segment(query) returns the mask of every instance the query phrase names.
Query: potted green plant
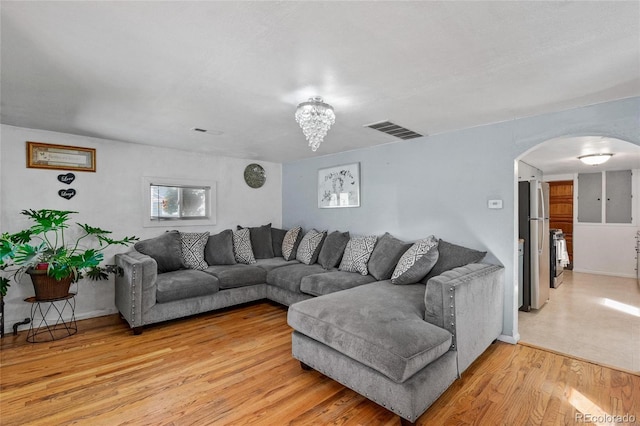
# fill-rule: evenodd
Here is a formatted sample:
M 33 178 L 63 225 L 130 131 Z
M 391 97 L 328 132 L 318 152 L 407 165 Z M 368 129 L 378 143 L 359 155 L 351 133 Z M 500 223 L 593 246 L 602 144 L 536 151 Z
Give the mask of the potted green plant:
M 24 273 L 30 274 L 38 300 L 48 300 L 67 296 L 70 284 L 86 276 L 95 280 L 107 279 L 109 273 L 116 272 L 115 265 L 100 266 L 104 258 L 103 250 L 112 245 L 121 245 L 126 246 L 139 239 L 134 236 L 126 237 L 117 240 L 109 237 L 112 232 L 85 224 L 75 223 L 80 228 L 79 233 L 70 237 L 65 231 L 70 227 L 70 215 L 78 213 L 73 211 L 42 209 L 38 210 L 24 210 L 20 213 L 30 218 L 35 223 L 30 227 L 13 234 L 3 233 L 0 238 L 0 271 L 9 272 L 0 277 L 0 295 L 5 296 L 11 280 L 19 282 Z

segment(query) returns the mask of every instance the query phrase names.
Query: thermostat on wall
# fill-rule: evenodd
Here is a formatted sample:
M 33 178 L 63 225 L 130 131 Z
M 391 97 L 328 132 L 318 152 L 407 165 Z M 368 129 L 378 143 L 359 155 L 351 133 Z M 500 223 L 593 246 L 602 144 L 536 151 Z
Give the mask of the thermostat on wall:
M 498 199 L 499 200 L 489 200 L 488 203 L 488 208 L 491 209 L 502 209 L 503 207 L 503 201 Z

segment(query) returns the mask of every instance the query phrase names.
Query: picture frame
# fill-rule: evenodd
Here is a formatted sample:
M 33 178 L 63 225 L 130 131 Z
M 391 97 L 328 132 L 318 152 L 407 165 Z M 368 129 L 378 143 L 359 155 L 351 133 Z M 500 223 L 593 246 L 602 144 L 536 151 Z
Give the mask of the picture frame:
M 35 168 L 92 172 L 96 172 L 96 150 L 92 148 L 87 148 L 63 145 L 59 145 L 27 141 L 27 168 Z
M 318 208 L 347 208 L 360 207 L 360 162 L 319 169 L 318 172 Z

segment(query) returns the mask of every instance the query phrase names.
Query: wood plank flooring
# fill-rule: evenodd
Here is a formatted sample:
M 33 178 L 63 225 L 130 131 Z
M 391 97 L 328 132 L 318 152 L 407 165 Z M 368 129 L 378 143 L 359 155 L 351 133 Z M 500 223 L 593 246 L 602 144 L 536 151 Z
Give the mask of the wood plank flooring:
M 290 329 L 286 323 L 286 307 L 264 302 L 147 327 L 142 335 L 135 337 L 117 315 L 79 321 L 77 335 L 56 342 L 31 344 L 25 342 L 25 333 L 2 338 L 0 357 L 0 424 L 5 425 L 301 425 L 400 425 L 398 417 L 352 391 L 314 371 L 303 371 L 290 354 Z M 625 424 L 640 424 L 640 377 L 526 346 L 496 343 L 487 350 L 417 422 L 421 425 L 556 425 L 585 424 L 577 418 L 580 414 L 634 416 L 636 420 Z

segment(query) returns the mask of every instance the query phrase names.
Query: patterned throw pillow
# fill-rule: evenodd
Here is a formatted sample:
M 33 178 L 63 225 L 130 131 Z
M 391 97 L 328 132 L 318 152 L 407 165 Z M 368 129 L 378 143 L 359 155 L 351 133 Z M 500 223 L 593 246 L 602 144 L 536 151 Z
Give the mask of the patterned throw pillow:
M 326 236 L 326 231 L 320 232 L 314 229 L 312 229 L 305 234 L 300 243 L 296 255 L 296 259 L 301 262 L 308 265 L 314 263 L 317 259 L 321 244 Z
M 205 270 L 208 266 L 204 257 L 204 250 L 209 237 L 209 232 L 199 233 L 186 233 L 180 232 L 181 246 L 182 256 L 185 264 L 188 268 L 192 269 Z
M 418 241 L 411 246 L 401 257 L 391 277 L 391 282 L 398 285 L 407 284 L 413 284 L 418 282 L 427 275 L 436 263 L 439 255 L 438 248 L 438 240 L 432 235 L 424 239 Z
M 356 236 L 351 238 L 347 244 L 339 269 L 343 271 L 354 272 L 358 272 L 364 275 L 368 275 L 367 263 L 374 249 L 377 240 L 377 236 Z
M 297 243 L 300 243 L 298 238 L 302 230 L 300 226 L 288 230 L 283 240 L 282 247 L 283 258 L 288 261 L 296 258 Z
M 248 228 L 244 228 L 233 232 L 233 238 L 234 252 L 235 258 L 238 263 L 249 264 L 257 263 L 256 262 L 253 252 L 250 237 L 250 231 Z

